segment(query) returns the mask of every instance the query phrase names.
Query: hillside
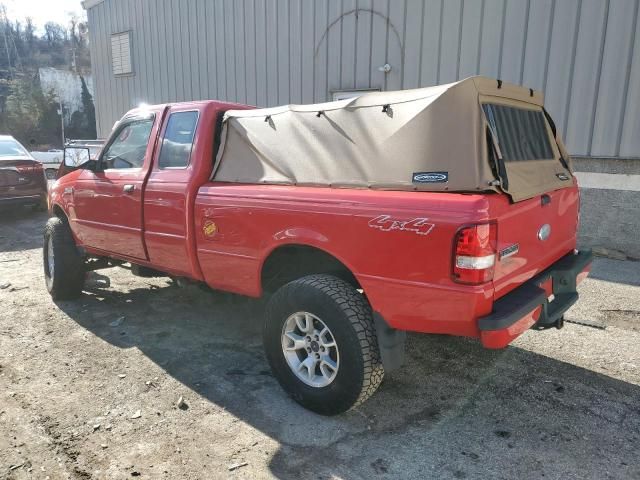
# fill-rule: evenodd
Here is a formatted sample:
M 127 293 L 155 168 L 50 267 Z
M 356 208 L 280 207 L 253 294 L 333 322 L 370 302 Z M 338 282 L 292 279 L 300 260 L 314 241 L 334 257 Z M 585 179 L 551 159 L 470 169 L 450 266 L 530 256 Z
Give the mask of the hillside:
M 64 123 L 65 138 L 95 138 L 95 113 L 92 96 L 86 80 L 91 71 L 88 43 L 87 24 L 73 16 L 67 25 L 49 22 L 39 31 L 29 18 L 23 20 L 7 18 L 4 8 L 0 5 L 0 132 L 13 135 L 31 149 L 62 146 L 62 123 Z M 49 82 L 43 85 L 41 71 L 50 72 L 51 67 L 63 72 L 62 78 L 80 79 L 74 85 L 61 88 Z M 69 87 L 78 90 L 76 94 L 78 101 L 72 103 L 67 100 Z

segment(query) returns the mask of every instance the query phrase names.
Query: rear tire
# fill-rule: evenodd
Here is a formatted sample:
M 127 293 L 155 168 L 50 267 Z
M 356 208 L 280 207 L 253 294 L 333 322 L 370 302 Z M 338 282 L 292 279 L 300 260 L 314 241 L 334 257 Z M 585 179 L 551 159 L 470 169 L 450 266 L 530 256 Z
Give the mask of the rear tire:
M 363 296 L 347 282 L 331 275 L 311 275 L 291 282 L 280 288 L 271 299 L 267 307 L 264 329 L 264 344 L 267 358 L 275 376 L 285 391 L 297 402 L 306 408 L 323 415 L 335 415 L 359 406 L 374 393 L 382 381 L 384 374 L 370 306 Z M 304 365 L 309 360 L 309 367 Z
M 49 219 L 45 227 L 44 236 L 43 259 L 45 278 L 47 289 L 54 300 L 63 300 L 76 298 L 80 295 L 84 285 L 85 275 L 84 261 L 77 249 L 70 229 L 68 224 L 59 218 L 54 217 Z

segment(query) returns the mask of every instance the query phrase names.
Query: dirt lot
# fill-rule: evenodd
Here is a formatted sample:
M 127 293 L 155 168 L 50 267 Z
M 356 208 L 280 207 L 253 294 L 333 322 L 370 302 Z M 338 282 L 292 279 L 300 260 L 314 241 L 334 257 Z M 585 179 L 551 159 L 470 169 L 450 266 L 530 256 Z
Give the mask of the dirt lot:
M 261 303 L 230 295 L 175 287 L 166 279 L 140 279 L 121 269 L 101 271 L 107 278 L 94 279 L 80 301 L 53 303 L 46 292 L 41 271 L 41 233 L 45 214 L 0 215 L 0 478 L 151 478 L 344 478 L 466 478 L 575 479 L 640 478 L 640 263 L 598 259 L 591 279 L 582 285 L 582 300 L 568 316 L 606 327 L 602 330 L 569 323 L 562 331 L 529 332 L 508 349 L 496 352 L 484 350 L 473 340 L 412 334 L 408 344 L 408 365 L 388 376 L 377 394 L 360 409 L 338 417 L 326 418 L 307 412 L 288 399 L 271 376 L 260 346 Z M 186 403 L 179 409 L 176 404 L 180 396 Z

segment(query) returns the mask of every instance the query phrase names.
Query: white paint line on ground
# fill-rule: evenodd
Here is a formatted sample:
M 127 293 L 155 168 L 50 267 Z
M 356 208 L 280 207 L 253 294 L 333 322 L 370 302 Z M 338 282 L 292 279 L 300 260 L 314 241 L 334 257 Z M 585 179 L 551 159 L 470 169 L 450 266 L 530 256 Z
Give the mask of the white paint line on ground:
M 624 174 L 592 173 L 594 172 L 574 172 L 578 180 L 579 187 L 585 189 L 603 189 L 612 190 L 635 191 L 640 192 L 640 175 Z

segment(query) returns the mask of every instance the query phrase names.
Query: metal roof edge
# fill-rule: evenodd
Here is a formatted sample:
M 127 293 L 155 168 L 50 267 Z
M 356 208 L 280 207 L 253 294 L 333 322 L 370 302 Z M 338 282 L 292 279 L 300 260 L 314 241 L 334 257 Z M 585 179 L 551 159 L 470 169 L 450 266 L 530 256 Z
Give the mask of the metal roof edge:
M 84 0 L 80 2 L 84 10 L 88 10 L 104 2 L 106 0 Z

